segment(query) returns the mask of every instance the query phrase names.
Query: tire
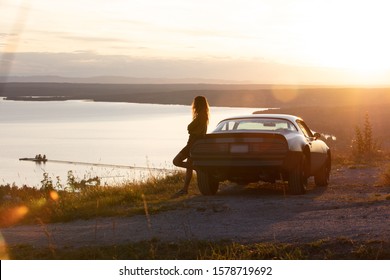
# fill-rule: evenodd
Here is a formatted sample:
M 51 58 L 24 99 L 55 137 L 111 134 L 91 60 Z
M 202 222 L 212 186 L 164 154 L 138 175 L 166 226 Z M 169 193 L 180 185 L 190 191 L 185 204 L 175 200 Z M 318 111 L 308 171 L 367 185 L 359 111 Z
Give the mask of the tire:
M 289 193 L 293 195 L 301 195 L 305 193 L 306 191 L 308 181 L 307 170 L 307 164 L 306 155 L 304 154 L 303 153 L 301 161 L 293 170 L 289 172 L 288 189 Z
M 210 174 L 209 172 L 201 170 L 197 170 L 197 178 L 198 188 L 201 194 L 204 195 L 214 195 L 217 193 L 219 186 L 219 182 L 214 179 Z
M 325 163 L 321 168 L 315 175 L 314 177 L 315 185 L 318 187 L 327 187 L 329 183 L 331 167 L 331 161 L 329 155 Z

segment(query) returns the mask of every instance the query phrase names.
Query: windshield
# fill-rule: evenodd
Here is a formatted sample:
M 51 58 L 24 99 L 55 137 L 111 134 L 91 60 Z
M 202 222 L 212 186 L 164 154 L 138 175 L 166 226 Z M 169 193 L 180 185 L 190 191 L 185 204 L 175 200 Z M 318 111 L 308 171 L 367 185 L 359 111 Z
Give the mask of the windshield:
M 219 123 L 214 132 L 242 131 L 298 131 L 294 124 L 287 120 L 282 119 L 266 118 L 254 118 L 252 119 L 237 119 L 225 120 Z

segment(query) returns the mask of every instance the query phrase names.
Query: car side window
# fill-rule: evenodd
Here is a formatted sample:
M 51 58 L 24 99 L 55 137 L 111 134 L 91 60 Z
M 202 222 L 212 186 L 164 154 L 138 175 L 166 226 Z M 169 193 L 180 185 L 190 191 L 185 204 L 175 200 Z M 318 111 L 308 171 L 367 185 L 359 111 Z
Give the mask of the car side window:
M 313 135 L 311 131 L 306 124 L 302 121 L 298 120 L 297 123 L 299 126 L 304 135 L 309 138 L 309 137 L 313 137 Z
M 228 131 L 233 130 L 236 125 L 236 122 L 230 121 L 226 121 L 228 122 L 221 123 L 216 129 L 216 131 Z

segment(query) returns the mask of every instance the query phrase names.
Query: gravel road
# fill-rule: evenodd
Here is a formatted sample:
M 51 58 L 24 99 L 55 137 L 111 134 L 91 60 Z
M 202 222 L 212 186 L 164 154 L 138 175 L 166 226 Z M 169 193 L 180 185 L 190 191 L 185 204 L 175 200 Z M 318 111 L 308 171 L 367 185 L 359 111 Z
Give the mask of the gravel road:
M 191 195 L 179 201 L 178 209 L 147 216 L 143 215 L 128 217 L 101 218 L 43 225 L 18 226 L 0 229 L 0 240 L 2 235 L 6 245 L 29 244 L 37 247 L 50 245 L 58 248 L 121 244 L 156 238 L 163 241 L 198 240 L 229 240 L 242 243 L 263 242 L 287 242 L 294 243 L 309 242 L 321 239 L 345 238 L 358 241 L 390 241 L 390 186 L 381 186 L 378 182 L 380 168 L 369 167 L 361 168 L 351 168 L 343 167 L 332 171 L 331 184 L 326 188 L 312 188 L 314 182 L 310 182 L 310 187 L 307 193 L 301 196 L 284 195 L 283 185 L 252 185 L 246 186 L 224 185 L 216 196 L 208 197 L 199 195 L 195 189 Z

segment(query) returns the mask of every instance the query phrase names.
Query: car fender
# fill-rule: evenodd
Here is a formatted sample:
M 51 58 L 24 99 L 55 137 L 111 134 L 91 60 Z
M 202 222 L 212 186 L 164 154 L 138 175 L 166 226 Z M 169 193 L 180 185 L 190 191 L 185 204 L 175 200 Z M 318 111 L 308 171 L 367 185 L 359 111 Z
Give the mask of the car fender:
M 321 140 L 317 139 L 317 140 L 311 142 L 310 152 L 311 162 L 311 173 L 314 174 L 323 167 L 327 160 L 329 156 L 330 150 L 328 146 Z
M 288 144 L 289 150 L 289 151 L 294 152 L 303 152 L 303 148 L 307 145 L 308 145 L 308 142 L 304 136 L 303 138 L 300 134 L 294 133 L 295 134 L 290 133 L 290 134 L 285 135 Z

